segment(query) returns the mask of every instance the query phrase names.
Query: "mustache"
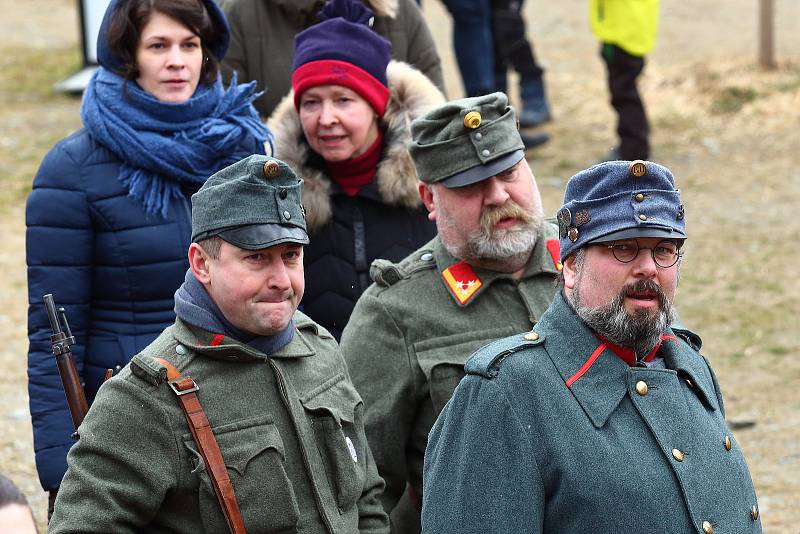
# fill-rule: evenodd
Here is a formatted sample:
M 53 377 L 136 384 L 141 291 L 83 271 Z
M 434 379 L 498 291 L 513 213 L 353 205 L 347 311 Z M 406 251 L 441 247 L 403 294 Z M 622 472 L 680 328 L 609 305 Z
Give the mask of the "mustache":
M 656 294 L 655 295 L 659 302 L 659 307 L 662 309 L 666 309 L 670 304 L 665 294 L 659 285 L 652 280 L 648 279 L 643 279 L 623 286 L 615 300 L 621 304 L 625 297 L 644 292 Z
M 528 211 L 512 200 L 509 199 L 504 205 L 495 207 L 486 208 L 481 215 L 480 223 L 482 229 L 485 234 L 491 235 L 493 229 L 496 224 L 503 219 L 512 218 L 519 220 L 524 224 L 529 224 L 535 222 L 535 217 Z

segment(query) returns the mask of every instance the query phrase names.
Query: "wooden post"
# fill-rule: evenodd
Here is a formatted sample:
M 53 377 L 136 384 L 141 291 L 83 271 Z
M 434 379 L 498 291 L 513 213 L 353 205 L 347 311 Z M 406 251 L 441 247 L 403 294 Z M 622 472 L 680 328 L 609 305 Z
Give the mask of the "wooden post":
M 759 13 L 759 53 L 758 60 L 761 67 L 767 69 L 774 69 L 776 66 L 774 54 L 774 19 L 773 0 L 760 0 Z

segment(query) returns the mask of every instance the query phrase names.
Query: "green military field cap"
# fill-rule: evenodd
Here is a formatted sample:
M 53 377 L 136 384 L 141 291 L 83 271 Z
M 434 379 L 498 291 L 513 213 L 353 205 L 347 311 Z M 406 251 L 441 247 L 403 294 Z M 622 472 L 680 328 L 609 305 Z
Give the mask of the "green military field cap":
M 412 138 L 409 149 L 416 166 L 419 179 L 426 183 L 440 183 L 449 188 L 461 187 L 476 183 L 502 172 L 519 162 L 524 156 L 524 146 L 518 130 L 516 115 L 504 93 L 497 92 L 484 96 L 467 98 L 446 103 L 412 122 L 411 128 Z
M 301 201 L 302 193 L 302 181 L 287 164 L 277 159 L 254 154 L 213 174 L 192 198 L 192 241 L 197 242 L 215 235 L 242 249 L 257 250 L 288 242 L 308 244 L 309 240 L 306 227 L 305 214 Z

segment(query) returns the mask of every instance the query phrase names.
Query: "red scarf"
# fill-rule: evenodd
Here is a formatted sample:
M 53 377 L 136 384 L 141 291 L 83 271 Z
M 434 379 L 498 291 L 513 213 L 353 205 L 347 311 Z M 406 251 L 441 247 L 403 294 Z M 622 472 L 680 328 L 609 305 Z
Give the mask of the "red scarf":
M 338 162 L 325 162 L 329 176 L 339 185 L 348 196 L 355 196 L 365 186 L 371 183 L 375 177 L 382 152 L 384 140 L 384 133 L 379 128 L 377 139 L 366 152 L 355 158 Z

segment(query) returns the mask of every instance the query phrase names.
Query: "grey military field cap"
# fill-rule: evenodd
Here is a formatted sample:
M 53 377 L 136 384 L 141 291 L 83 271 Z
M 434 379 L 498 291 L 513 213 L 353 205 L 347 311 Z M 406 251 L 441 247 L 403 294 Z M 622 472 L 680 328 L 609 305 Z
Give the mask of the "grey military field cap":
M 308 244 L 309 240 L 306 227 L 305 214 L 301 201 L 302 191 L 302 181 L 287 164 L 277 159 L 254 154 L 213 174 L 192 198 L 192 241 L 197 242 L 213 236 L 218 236 L 237 247 L 248 250 L 257 250 L 288 242 Z
M 410 153 L 415 163 L 419 179 L 426 183 L 440 183 L 449 188 L 461 187 L 477 183 L 513 166 L 524 157 L 524 146 L 518 130 L 516 115 L 505 94 L 498 92 L 483 96 L 451 101 L 433 110 L 412 122 L 411 128 L 412 140 L 409 145 Z
M 591 243 L 638 237 L 650 237 L 682 240 L 686 238 L 684 207 L 672 173 L 664 166 L 648 161 L 637 160 L 633 161 L 610 161 L 593 166 L 571 177 L 565 189 L 564 203 L 557 215 L 559 225 L 561 261 L 581 247 Z

